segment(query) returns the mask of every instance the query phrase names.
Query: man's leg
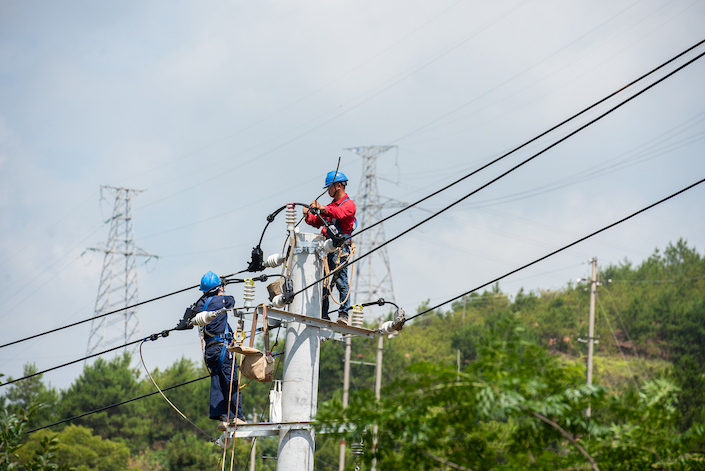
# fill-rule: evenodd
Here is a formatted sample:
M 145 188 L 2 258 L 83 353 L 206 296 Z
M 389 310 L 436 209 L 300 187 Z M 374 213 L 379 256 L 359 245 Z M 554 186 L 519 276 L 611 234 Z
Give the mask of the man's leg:
M 350 321 L 348 316 L 351 303 L 351 297 L 349 291 L 348 266 L 338 271 L 338 275 L 335 284 L 340 296 L 340 300 L 342 303 L 339 308 L 339 314 L 338 319 L 348 322 Z M 341 263 L 346 263 L 349 258 L 350 248 L 348 245 L 344 245 L 341 249 L 342 250 L 341 259 Z

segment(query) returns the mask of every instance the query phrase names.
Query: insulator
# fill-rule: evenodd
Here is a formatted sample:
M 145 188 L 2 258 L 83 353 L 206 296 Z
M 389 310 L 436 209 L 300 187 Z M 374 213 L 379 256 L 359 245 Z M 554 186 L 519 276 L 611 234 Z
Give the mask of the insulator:
M 364 443 L 362 439 L 360 439 L 360 442 L 356 441 L 351 444 L 350 449 L 351 454 L 359 456 L 364 454 Z
M 279 266 L 284 260 L 284 256 L 281 254 L 277 253 L 277 254 L 270 255 L 263 264 L 266 267 L 273 268 Z
M 334 243 L 332 239 L 326 239 L 322 247 L 325 253 L 330 253 L 334 252 L 339 248 L 334 245 Z
M 297 223 L 297 211 L 295 206 L 293 204 L 287 205 L 286 212 L 286 217 L 287 229 L 289 232 L 293 231 Z
M 249 308 L 254 306 L 255 294 L 255 284 L 253 279 L 248 279 L 245 281 L 244 294 L 244 307 Z
M 361 306 L 357 305 L 358 306 L 354 306 L 351 312 L 351 325 L 354 327 L 362 328 L 363 326 L 364 314 Z

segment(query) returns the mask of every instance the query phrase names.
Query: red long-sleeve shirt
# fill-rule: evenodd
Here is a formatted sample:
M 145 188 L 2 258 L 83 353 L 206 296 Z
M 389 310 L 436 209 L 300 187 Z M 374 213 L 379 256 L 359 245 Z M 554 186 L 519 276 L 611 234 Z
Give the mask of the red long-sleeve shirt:
M 336 223 L 343 233 L 349 234 L 353 231 L 355 219 L 356 207 L 353 201 L 346 194 L 338 200 L 332 202 L 325 207 L 326 215 L 320 214 L 324 219 L 332 224 Z M 306 218 L 306 223 L 314 227 L 318 228 L 323 226 L 321 233 L 327 236 L 325 227 L 317 216 L 309 212 Z

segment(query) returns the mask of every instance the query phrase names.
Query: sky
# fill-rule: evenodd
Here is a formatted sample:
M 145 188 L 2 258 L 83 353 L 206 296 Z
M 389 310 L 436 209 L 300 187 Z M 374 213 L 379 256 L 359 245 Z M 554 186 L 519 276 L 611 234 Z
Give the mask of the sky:
M 272 210 L 292 201 L 308 203 L 321 193 L 326 173 L 337 166 L 349 177 L 349 195 L 356 198 L 362 170 L 361 156 L 346 149 L 362 146 L 396 146 L 378 156 L 376 171 L 379 195 L 410 204 L 533 138 L 703 40 L 704 0 L 475 1 L 437 0 L 252 2 L 126 1 L 117 2 L 1 0 L 0 5 L 0 295 L 0 345 L 93 316 L 104 255 L 86 249 L 107 241 L 113 202 L 104 185 L 143 190 L 132 199 L 136 243 L 153 258 L 138 258 L 139 299 L 147 300 L 197 284 L 207 270 L 226 275 L 244 269 Z M 705 177 L 705 59 L 698 60 L 562 142 L 556 143 L 705 51 L 701 45 L 673 63 L 501 161 L 383 224 L 388 240 L 553 144 L 530 162 L 387 246 L 396 302 L 411 314 L 423 303 L 438 304 L 485 283 L 626 216 Z M 641 261 L 682 237 L 701 253 L 705 244 L 704 184 L 599 235 L 499 282 L 503 293 L 554 291 L 589 273 L 588 259 L 596 256 L 600 266 Z M 85 356 L 91 323 L 87 323 L 0 350 L 0 373 L 16 378 L 31 361 L 41 370 Z M 142 336 L 173 327 L 199 293 L 192 290 L 139 307 Z M 150 369 L 167 367 L 183 355 L 200 362 L 201 348 L 194 330 L 144 345 L 144 360 Z M 262 247 L 266 255 L 280 251 L 286 234 L 283 213 L 269 226 Z M 44 379 L 58 389 L 67 389 L 84 367 L 81 362 L 46 374 Z M 266 289 L 257 285 L 257 302 L 265 301 Z M 241 285 L 227 291 L 241 299 Z

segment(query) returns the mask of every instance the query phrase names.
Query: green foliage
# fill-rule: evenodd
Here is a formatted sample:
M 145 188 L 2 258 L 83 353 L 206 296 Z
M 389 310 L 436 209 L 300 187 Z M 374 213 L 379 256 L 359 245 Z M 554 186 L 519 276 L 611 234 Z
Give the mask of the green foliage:
M 17 452 L 23 447 L 22 438 L 28 424 L 41 406 L 36 404 L 30 404 L 27 409 L 20 410 L 18 414 L 12 413 L 5 409 L 0 412 L 0 471 L 18 469 L 18 464 L 19 456 Z
M 554 291 L 520 292 L 511 300 L 496 285 L 484 293 L 473 293 L 453 303 L 449 311 L 435 310 L 407 324 L 399 336 L 384 342 L 383 397 L 379 404 L 373 399 L 374 367 L 362 364 L 352 364 L 350 406 L 343 412 L 341 402 L 344 343 L 325 341 L 320 353 L 319 420 L 334 433 L 317 436 L 316 468 L 337 468 L 339 439 L 345 437 L 348 444 L 361 439 L 367 444 L 365 460 L 378 459 L 378 469 L 448 469 L 459 466 L 474 470 L 587 469 L 592 458 L 600 470 L 696 469 L 705 447 L 702 425 L 705 413 L 705 258 L 681 239 L 637 266 L 628 261 L 602 269 L 598 309 L 595 386 L 584 385 L 586 346 L 577 339 L 586 337 L 589 294 L 582 283 Z M 154 385 L 124 356 L 87 365 L 71 387 L 61 393 L 43 384 L 40 375 L 7 387 L 0 400 L 3 435 L 0 469 L 60 469 L 68 465 L 80 469 L 213 469 L 222 452 L 157 395 L 74 421 L 86 427 L 60 427 L 22 437 L 22 431 L 154 391 Z M 216 436 L 215 422 L 208 419 L 209 382 L 205 380 L 165 392 L 171 401 L 201 428 Z M 181 358 L 165 369 L 151 372 L 161 388 L 206 375 L 204 364 Z M 270 384 L 243 379 L 244 412 L 248 416 L 266 414 Z M 375 363 L 377 340 L 354 338 L 353 360 Z M 248 460 L 250 441 L 236 440 L 234 469 L 243 469 Z M 277 438 L 259 439 L 258 453 L 276 457 Z M 275 470 L 277 461 L 257 458 L 257 469 Z M 372 424 L 380 425 L 379 447 L 372 453 Z M 275 377 L 281 377 L 282 356 L 278 357 Z M 25 375 L 37 372 L 35 365 L 25 365 Z M 47 406 L 41 409 L 25 407 L 39 401 Z M 590 405 L 593 418 L 587 419 L 583 411 Z M 616 342 L 626 354 L 627 363 L 621 358 Z M 341 419 L 349 429 L 343 432 L 338 429 Z M 275 351 L 284 351 L 281 340 Z M 460 351 L 460 372 L 456 363 Z
M 33 404 L 43 404 L 32 417 L 27 425 L 28 429 L 35 428 L 49 422 L 56 420 L 56 405 L 58 401 L 58 393 L 55 388 L 47 387 L 42 380 L 42 375 L 37 375 L 30 378 L 9 385 L 3 398 L 6 402 L 5 406 L 10 413 L 21 414 L 21 410 L 26 410 Z M 23 377 L 35 374 L 38 370 L 34 363 L 29 363 L 24 365 L 23 370 Z
M 68 389 L 62 392 L 59 408 L 61 418 L 68 418 L 140 395 L 140 386 L 137 379 L 138 372 L 130 367 L 131 356 L 127 353 L 108 361 L 98 358 L 93 365 L 86 365 L 83 372 Z M 103 438 L 112 439 L 135 443 L 146 434 L 151 421 L 145 410 L 145 401 L 137 401 L 78 419 L 73 423 L 90 428 Z
M 53 448 L 53 457 L 57 464 L 66 469 L 70 467 L 78 471 L 87 471 L 91 470 L 104 471 L 124 471 L 128 469 L 130 452 L 128 447 L 122 443 L 112 441 L 93 435 L 89 429 L 80 426 L 70 425 L 58 434 L 44 430 L 31 434 L 27 443 L 21 454 L 22 462 L 30 462 L 32 454 L 42 449 L 44 443 L 48 440 L 53 440 L 55 444 Z
M 676 425 L 679 415 L 676 406 L 678 387 L 663 378 L 645 383 L 638 394 L 614 395 L 602 386 L 586 386 L 581 369 L 560 363 L 559 359 L 533 342 L 516 314 L 507 312 L 486 330 L 479 343 L 478 358 L 458 378 L 455 369 L 428 363 L 417 363 L 410 367 L 417 376 L 417 381 L 392 384 L 386 388 L 381 401 L 377 404 L 369 391 L 356 392 L 345 411 L 336 399 L 319 407 L 318 420 L 334 439 L 346 438 L 350 442 L 365 437 L 369 442 L 372 424 L 379 425 L 379 448 L 374 452 L 365 453 L 365 461 L 378 458 L 378 469 L 405 469 L 414 470 L 437 469 L 444 461 L 475 470 L 500 470 L 581 468 L 592 459 L 601 470 L 632 470 L 668 466 L 673 469 L 698 463 L 704 456 L 691 453 L 692 444 L 703 436 L 703 427 L 696 426 L 679 435 Z M 593 411 L 593 419 L 586 418 L 585 411 L 590 406 Z

